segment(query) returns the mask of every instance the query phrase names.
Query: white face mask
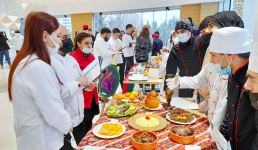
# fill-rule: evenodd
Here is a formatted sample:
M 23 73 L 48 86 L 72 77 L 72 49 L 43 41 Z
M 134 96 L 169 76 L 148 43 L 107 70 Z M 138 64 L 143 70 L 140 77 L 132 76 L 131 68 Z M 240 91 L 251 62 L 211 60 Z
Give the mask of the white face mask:
M 191 38 L 191 34 L 188 34 L 186 31 L 185 33 L 181 33 L 177 35 L 177 37 L 179 41 L 179 42 L 184 43 L 185 43 Z
M 49 35 L 50 38 L 55 47 L 53 48 L 52 48 L 48 46 L 47 45 L 49 55 L 52 56 L 58 53 L 59 47 L 60 49 L 60 44 L 57 43 L 51 35 Z
M 82 53 L 83 52 L 85 54 L 90 54 L 92 52 L 92 48 L 87 47 L 83 47 Z

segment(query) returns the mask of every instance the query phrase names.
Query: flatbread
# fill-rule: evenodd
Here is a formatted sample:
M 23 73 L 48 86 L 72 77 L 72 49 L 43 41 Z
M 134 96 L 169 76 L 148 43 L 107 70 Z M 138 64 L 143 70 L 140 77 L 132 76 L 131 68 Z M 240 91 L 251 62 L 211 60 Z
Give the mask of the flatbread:
M 140 117 L 136 119 L 136 122 L 135 120 L 136 125 L 147 128 L 151 128 L 154 127 L 159 126 L 160 122 L 157 118 L 150 116 L 149 117 L 148 121 L 145 116 L 142 117 Z

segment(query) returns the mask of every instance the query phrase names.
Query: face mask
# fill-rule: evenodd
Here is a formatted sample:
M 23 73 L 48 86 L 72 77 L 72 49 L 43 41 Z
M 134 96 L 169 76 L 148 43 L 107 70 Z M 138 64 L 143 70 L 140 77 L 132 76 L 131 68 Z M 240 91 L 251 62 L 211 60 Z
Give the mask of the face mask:
M 47 46 L 49 55 L 51 56 L 57 54 L 58 51 L 60 46 L 54 39 L 50 34 L 49 36 L 50 38 L 55 47 L 53 48 L 51 48 Z
M 232 74 L 230 65 L 232 60 L 232 57 L 227 67 L 223 68 L 221 68 L 221 64 L 223 60 L 224 58 L 224 54 L 223 57 L 220 63 L 220 64 L 215 64 L 215 68 L 218 74 L 223 75 L 231 75 Z
M 187 33 L 181 33 L 177 35 L 177 37 L 179 41 L 179 42 L 184 43 L 186 43 L 191 37 L 192 36 Z
M 251 103 L 251 104 L 254 108 L 258 110 L 258 93 L 253 93 L 250 91 L 249 90 L 249 95 Z
M 92 48 L 84 47 L 83 48 L 82 52 L 85 54 L 90 54 L 92 52 Z
M 72 51 L 73 46 L 73 42 L 72 42 L 71 38 L 66 39 L 62 40 L 62 44 L 63 46 L 58 49 L 63 52 L 65 54 L 66 54 Z

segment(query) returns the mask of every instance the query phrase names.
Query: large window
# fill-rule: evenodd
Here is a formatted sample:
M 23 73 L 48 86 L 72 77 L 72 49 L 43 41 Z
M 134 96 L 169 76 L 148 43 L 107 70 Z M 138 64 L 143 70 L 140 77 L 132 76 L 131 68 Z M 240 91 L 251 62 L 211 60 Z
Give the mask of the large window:
M 70 37 L 72 32 L 71 17 L 65 16 L 61 16 L 63 17 L 57 17 L 58 22 L 66 27 L 66 28 L 68 31 Z
M 148 24 L 151 26 L 151 31 L 150 29 L 151 34 L 156 31 L 159 31 L 161 39 L 163 40 L 164 46 L 167 45 L 168 39 L 169 41 L 171 31 L 174 30 L 175 25 L 176 21 L 178 21 L 180 17 L 180 10 L 178 9 L 166 10 L 155 9 L 157 10 L 147 11 L 139 11 L 131 12 L 119 13 L 95 14 L 94 17 L 94 26 L 95 32 L 99 32 L 102 27 L 109 27 L 111 30 L 116 27 L 120 29 L 121 30 L 125 30 L 125 26 L 129 23 L 133 24 L 136 28 L 138 32 L 140 32 L 143 25 Z

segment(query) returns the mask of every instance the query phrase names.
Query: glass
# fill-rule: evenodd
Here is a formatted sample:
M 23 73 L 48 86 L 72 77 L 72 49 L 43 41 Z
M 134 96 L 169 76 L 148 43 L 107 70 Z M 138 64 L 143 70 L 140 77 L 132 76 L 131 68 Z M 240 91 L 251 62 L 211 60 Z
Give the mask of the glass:
M 169 88 L 166 88 L 165 93 L 165 95 L 167 103 L 164 105 L 166 109 L 167 108 L 171 106 L 170 105 L 174 91 Z M 175 74 L 166 74 L 165 76 L 165 80 L 169 79 L 174 78 Z

